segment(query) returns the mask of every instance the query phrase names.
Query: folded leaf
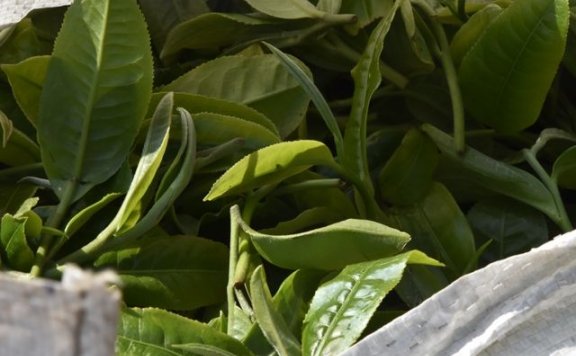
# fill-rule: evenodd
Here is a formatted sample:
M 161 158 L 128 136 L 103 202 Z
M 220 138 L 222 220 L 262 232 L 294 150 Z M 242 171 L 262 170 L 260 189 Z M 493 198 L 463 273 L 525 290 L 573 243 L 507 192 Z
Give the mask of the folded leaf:
M 370 220 L 349 219 L 317 229 L 295 234 L 277 236 L 260 233 L 252 229 L 241 219 L 237 207 L 231 210 L 232 218 L 237 221 L 248 236 L 261 256 L 273 264 L 283 268 L 292 269 L 306 268 L 324 270 L 336 270 L 350 264 L 394 255 L 402 250 L 410 238 L 408 234 Z

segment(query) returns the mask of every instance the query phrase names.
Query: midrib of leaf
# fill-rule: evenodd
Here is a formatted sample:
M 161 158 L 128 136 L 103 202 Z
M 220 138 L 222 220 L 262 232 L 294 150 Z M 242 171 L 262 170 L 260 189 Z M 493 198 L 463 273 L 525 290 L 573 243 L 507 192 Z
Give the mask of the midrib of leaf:
M 418 213 L 421 217 L 423 222 L 426 222 L 423 226 L 424 230 L 427 230 L 432 238 L 431 237 L 431 241 L 434 246 L 436 250 L 441 256 L 443 260 L 447 265 L 457 270 L 458 270 L 457 266 L 448 253 L 444 248 L 442 243 L 438 237 L 438 236 L 434 230 L 433 226 L 427 215 L 419 203 L 417 206 Z
M 178 353 L 164 347 L 136 339 L 121 335 L 117 335 L 118 340 L 119 339 L 126 340 L 129 342 L 137 344 L 146 346 L 151 348 L 160 350 L 166 352 L 167 352 L 173 355 L 180 356 L 182 355 L 182 353 Z M 138 328 L 141 329 L 141 327 Z
M 350 275 L 348 280 L 352 280 L 354 286 L 350 289 L 350 293 L 346 297 L 344 302 L 340 306 L 338 310 L 327 329 L 326 333 L 321 340 L 317 349 L 311 354 L 321 356 L 325 354 L 323 353 L 318 354 L 317 351 L 323 352 L 325 347 L 330 341 L 335 339 L 327 336 L 332 335 L 332 334 L 339 322 L 333 322 L 337 320 L 340 320 L 344 312 L 344 311 L 348 309 L 347 307 L 352 304 L 354 298 L 353 297 L 357 292 L 360 287 L 365 280 L 367 275 L 370 275 L 373 267 L 370 266 L 360 274 L 360 278 L 358 280 L 354 280 Z M 384 268 L 383 266 L 379 265 L 378 268 Z M 389 263 L 385 266 L 389 265 Z
M 508 86 L 512 76 L 512 73 L 514 73 L 518 63 L 523 56 L 525 51 L 535 34 L 537 30 L 542 24 L 544 18 L 548 15 L 550 7 L 555 7 L 555 1 L 551 0 L 548 6 L 543 13 L 538 22 L 532 29 L 528 37 L 524 43 L 521 49 L 518 53 L 514 59 L 513 64 L 511 68 L 508 72 L 504 81 L 498 91 L 498 95 L 497 107 L 500 107 L 504 97 L 503 93 Z M 521 0 L 526 1 L 528 0 Z

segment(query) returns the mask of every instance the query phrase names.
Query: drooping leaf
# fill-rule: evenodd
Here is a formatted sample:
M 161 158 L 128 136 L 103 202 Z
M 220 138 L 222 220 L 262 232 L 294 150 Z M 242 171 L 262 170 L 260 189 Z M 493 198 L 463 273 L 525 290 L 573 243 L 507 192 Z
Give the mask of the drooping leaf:
M 134 244 L 124 249 L 105 253 L 95 262 L 95 267 L 113 267 L 121 277 L 123 284 L 123 292 L 126 303 L 131 306 L 159 307 L 174 310 L 190 310 L 205 306 L 217 304 L 225 299 L 225 289 L 227 277 L 227 267 L 228 255 L 226 246 L 220 243 L 198 237 L 184 236 L 172 236 L 164 238 L 158 238 L 143 244 Z
M 476 184 L 482 187 L 525 203 L 541 211 L 558 224 L 560 220 L 551 192 L 535 177 L 524 170 L 491 158 L 469 146 L 464 154 L 458 154 L 454 148 L 454 142 L 450 136 L 430 125 L 426 124 L 421 128 L 430 136 L 442 153 L 442 157 L 450 161 L 459 167 L 458 173 L 460 177 Z
M 375 28 L 371 34 L 366 47 L 358 62 L 351 72 L 354 82 L 354 91 L 350 115 L 346 125 L 344 136 L 344 155 L 341 159 L 344 167 L 350 174 L 354 174 L 363 185 L 372 193 L 373 189 L 367 159 L 366 143 L 367 133 L 367 125 L 369 106 L 372 96 L 381 83 L 380 62 L 380 56 L 382 52 L 384 40 L 398 9 L 402 1 L 397 1 Z
M 284 280 L 272 300 L 274 309 L 277 311 L 286 323 L 292 335 L 301 335 L 303 321 L 314 293 L 325 273 L 311 270 L 297 270 Z M 260 355 L 273 353 L 274 349 L 267 341 L 256 323 L 242 342 L 256 354 Z
M 128 191 L 122 205 L 119 210 L 114 221 L 117 230 L 121 230 L 134 212 L 141 205 L 141 200 L 148 189 L 153 180 L 163 158 L 168 143 L 172 114 L 174 107 L 173 97 L 171 93 L 167 93 L 159 103 L 150 124 L 140 159 Z
M 225 196 L 242 193 L 264 185 L 277 183 L 286 178 L 301 172 L 315 165 L 323 165 L 335 168 L 336 164 L 328 148 L 321 142 L 310 140 L 300 140 L 279 143 L 266 147 L 248 155 L 239 161 L 222 175 L 214 184 L 204 200 L 213 200 Z
M 28 272 L 34 261 L 34 253 L 28 244 L 25 232 L 25 225 L 27 221 L 26 217 L 18 218 L 9 214 L 5 214 L 1 219 L 0 228 L 0 256 L 3 263 L 16 270 L 24 272 Z
M 428 137 L 418 130 L 414 129 L 407 132 L 401 144 L 394 153 L 380 172 L 378 183 L 382 198 L 392 204 L 407 205 L 415 203 L 424 197 L 432 185 L 434 172 L 437 164 L 439 155 L 435 145 Z
M 552 172 L 551 177 L 556 181 L 558 185 L 564 188 L 572 189 L 576 189 L 576 146 L 573 146 L 565 151 L 558 157 L 554 163 Z
M 274 348 L 279 355 L 300 355 L 300 344 L 289 328 L 282 316 L 274 307 L 262 266 L 260 265 L 254 271 L 251 276 L 250 283 L 250 291 L 252 300 L 252 304 L 256 321 L 266 338 Z
M 62 28 L 55 43 L 53 54 L 49 64 L 41 97 L 37 127 L 43 162 L 55 193 L 62 199 L 73 201 L 78 199 L 93 186 L 106 180 L 116 172 L 125 160 L 147 108 L 152 84 L 152 56 L 145 21 L 134 0 L 103 1 L 87 0 L 80 2 L 74 2 L 67 11 Z
M 50 62 L 50 56 L 39 56 L 35 57 L 31 57 L 17 64 L 4 64 L 0 67 L 6 73 L 16 100 L 29 121 L 35 125 L 37 121 L 41 94 L 49 62 Z
M 237 207 L 231 209 L 231 216 L 241 227 L 248 236 L 261 256 L 273 264 L 286 269 L 297 269 L 304 268 L 324 270 L 335 270 L 350 264 L 390 256 L 401 251 L 410 239 L 408 234 L 370 220 L 349 219 L 320 228 L 296 234 L 284 235 L 269 235 L 258 232 L 249 227 L 240 217 Z
M 67 224 L 64 230 L 65 234 L 71 236 L 80 230 L 82 226 L 86 223 L 96 214 L 118 198 L 123 194 L 120 193 L 109 193 L 104 196 L 97 202 L 83 209 L 79 212 L 74 215 Z
M 175 26 L 169 34 L 162 49 L 161 56 L 165 60 L 169 59 L 183 49 L 211 49 L 216 50 L 226 46 L 260 36 L 269 35 L 272 31 L 277 31 L 280 24 L 267 19 L 250 16 L 242 14 L 210 12 L 196 17 Z
M 346 267 L 335 277 L 321 285 L 315 294 L 306 317 L 302 337 L 302 344 L 303 354 L 314 356 L 339 354 L 344 351 L 354 343 L 361 334 L 373 314 L 383 299 L 398 283 L 407 264 L 423 264 L 441 266 L 441 264 L 418 251 L 410 251 L 403 254 L 373 261 L 354 264 Z
M 481 37 L 463 58 L 459 72 L 460 83 L 466 108 L 479 121 L 502 132 L 515 132 L 529 127 L 537 120 L 564 53 L 569 20 L 569 0 L 524 0 L 512 2 L 489 26 Z
M 248 356 L 252 355 L 239 341 L 205 324 L 163 310 L 151 308 L 142 309 L 141 308 L 123 309 L 118 330 L 116 349 L 119 355 L 146 355 L 169 356 L 180 355 L 185 356 L 198 354 L 175 346 L 190 343 L 214 346 L 238 356 Z
M 517 254 L 527 252 L 531 249 L 539 246 L 548 241 L 549 233 L 545 218 L 540 212 L 523 204 L 504 198 L 494 198 L 479 202 L 472 207 L 468 213 L 468 219 L 478 238 L 481 243 L 492 241 L 482 256 L 484 261 L 491 262 Z
M 206 112 L 235 117 L 258 124 L 266 128 L 274 134 L 278 136 L 278 131 L 273 122 L 264 115 L 257 111 L 245 105 L 231 101 L 204 96 L 186 93 L 174 93 L 174 106 L 184 108 L 191 114 L 206 113 Z M 149 110 L 147 115 L 151 116 L 157 105 L 166 92 L 153 93 L 150 103 Z
M 310 99 L 297 82 L 287 71 L 276 56 L 271 54 L 248 56 L 238 55 L 221 57 L 198 66 L 161 89 L 165 91 L 185 92 L 218 98 L 245 104 L 267 116 L 275 123 L 282 137 L 286 136 L 290 133 L 299 125 L 305 114 Z M 303 69 L 309 73 L 308 69 L 300 63 Z

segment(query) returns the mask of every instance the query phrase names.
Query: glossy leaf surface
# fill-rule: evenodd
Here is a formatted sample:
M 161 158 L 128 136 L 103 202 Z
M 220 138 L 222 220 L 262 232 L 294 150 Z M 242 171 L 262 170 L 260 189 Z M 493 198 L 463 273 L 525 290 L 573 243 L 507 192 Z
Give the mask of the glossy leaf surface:
M 278 18 L 285 19 L 316 18 L 322 17 L 325 13 L 317 9 L 313 4 L 306 0 L 244 0 L 247 2 L 255 9 L 267 15 Z
M 28 271 L 32 265 L 34 260 L 34 254 L 26 239 L 25 226 L 28 218 L 18 218 L 8 214 L 7 214 L 2 217 L 0 225 L 0 255 L 2 261 L 13 269 L 21 271 Z
M 44 165 L 56 194 L 61 198 L 76 200 L 93 185 L 104 182 L 117 171 L 126 158 L 146 110 L 152 83 L 152 60 L 149 39 L 143 17 L 134 0 L 75 2 L 69 9 L 56 42 L 47 73 L 39 107 L 38 136 Z M 121 43 L 116 42 L 119 37 L 124 38 Z
M 336 164 L 328 148 L 321 142 L 309 140 L 300 140 L 298 141 L 288 141 L 269 146 L 250 154 L 239 161 L 222 175 L 213 185 L 205 200 L 213 200 L 224 196 L 242 193 L 264 185 L 277 183 L 286 178 L 301 172 L 314 165 L 335 166 Z
M 190 343 L 212 345 L 238 356 L 248 356 L 252 354 L 237 340 L 220 332 L 206 324 L 183 317 L 163 310 L 151 308 L 144 309 L 134 308 L 132 309 L 123 309 L 117 335 L 116 350 L 120 355 L 148 355 L 169 356 L 180 355 L 184 356 L 192 355 L 198 354 L 175 346 Z
M 355 264 L 345 267 L 337 276 L 321 285 L 315 294 L 306 317 L 302 338 L 303 355 L 328 355 L 341 353 L 353 344 L 363 331 L 372 315 L 383 299 L 398 283 L 407 264 L 423 264 L 440 266 L 441 264 L 418 251 L 411 251 L 396 256 L 373 261 Z
M 460 83 L 465 104 L 470 113 L 479 121 L 502 132 L 516 132 L 531 126 L 539 115 L 561 60 L 564 52 L 569 21 L 569 9 L 568 0 L 525 0 L 512 2 L 489 26 L 481 37 L 463 58 L 459 72 Z

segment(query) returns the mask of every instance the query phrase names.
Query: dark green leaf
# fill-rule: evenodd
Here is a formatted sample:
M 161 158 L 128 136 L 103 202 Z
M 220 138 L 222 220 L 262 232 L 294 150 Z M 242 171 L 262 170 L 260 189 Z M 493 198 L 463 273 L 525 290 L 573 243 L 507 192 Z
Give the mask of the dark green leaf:
M 420 200 L 426 195 L 432 184 L 433 180 L 433 176 L 438 162 L 439 155 L 435 145 L 429 138 L 420 131 L 416 129 L 411 129 L 405 136 L 401 144 L 388 161 L 380 173 L 378 183 L 382 198 L 392 204 L 405 205 L 413 204 Z
M 19 166 L 36 163 L 40 162 L 40 152 L 38 146 L 22 132 L 13 127 L 12 120 L 11 122 L 0 109 L 0 162 L 9 166 Z
M 479 202 L 472 207 L 468 213 L 468 219 L 480 242 L 493 241 L 484 252 L 483 259 L 490 262 L 528 251 L 548 241 L 549 234 L 545 218 L 541 213 L 523 204 L 504 198 L 498 198 Z
M 459 72 L 460 83 L 466 108 L 477 120 L 503 132 L 516 132 L 530 126 L 537 120 L 564 53 L 569 22 L 569 9 L 568 0 L 525 0 L 512 2 L 489 26 L 484 33 L 463 58 Z
M 461 155 L 456 152 L 453 140 L 450 136 L 430 125 L 424 124 L 423 129 L 434 141 L 442 153 L 444 158 L 458 166 L 460 177 L 476 184 L 482 187 L 525 203 L 541 211 L 556 222 L 560 221 L 554 200 L 549 190 L 534 176 L 523 170 L 500 161 L 495 160 L 472 148 L 468 147 L 465 153 Z
M 189 310 L 222 302 L 225 298 L 225 289 L 227 277 L 227 269 L 228 253 L 225 245 L 209 240 L 196 237 L 184 236 L 174 236 L 165 238 L 160 238 L 145 244 L 135 244 L 122 250 L 105 253 L 94 263 L 96 267 L 112 267 L 118 272 L 124 285 L 123 292 L 126 303 L 132 306 L 149 306 L 160 307 L 173 310 Z
M 44 166 L 56 194 L 62 199 L 73 201 L 79 198 L 90 188 L 105 181 L 115 173 L 126 159 L 146 110 L 152 86 L 152 57 L 145 21 L 134 0 L 87 0 L 73 3 L 68 10 L 61 30 L 56 41 L 53 54 L 49 64 L 40 102 L 38 124 L 38 135 Z M 117 38 L 122 38 L 121 45 Z
M 562 153 L 556 160 L 554 164 L 551 176 L 557 183 L 560 187 L 571 189 L 576 189 L 576 146 L 573 146 Z
M 49 62 L 50 62 L 50 56 L 39 56 L 29 58 L 17 64 L 4 64 L 0 67 L 6 73 L 16 100 L 29 121 L 35 125 L 37 121 L 41 94 Z

